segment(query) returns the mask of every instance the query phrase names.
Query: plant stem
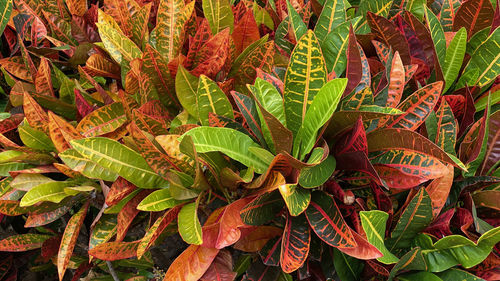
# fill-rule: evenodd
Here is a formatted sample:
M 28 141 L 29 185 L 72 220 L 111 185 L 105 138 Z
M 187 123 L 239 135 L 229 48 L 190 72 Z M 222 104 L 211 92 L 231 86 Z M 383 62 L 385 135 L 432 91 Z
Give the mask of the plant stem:
M 108 267 L 110 273 L 113 278 L 114 281 L 120 281 L 120 280 L 117 275 L 113 267 L 111 262 L 110 261 L 106 261 L 106 263 Z

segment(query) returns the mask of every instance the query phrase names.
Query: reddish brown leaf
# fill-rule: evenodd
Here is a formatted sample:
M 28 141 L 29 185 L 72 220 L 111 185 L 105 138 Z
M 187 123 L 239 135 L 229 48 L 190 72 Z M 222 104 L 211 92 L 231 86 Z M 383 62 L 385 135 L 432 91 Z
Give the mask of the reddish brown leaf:
M 19 206 L 19 201 L 15 200 L 0 200 L 0 214 L 6 215 L 9 216 L 16 216 L 27 213 L 28 209 Z
M 222 281 L 231 281 L 235 278 L 237 273 L 232 271 L 233 266 L 233 262 L 231 253 L 227 250 L 221 250 L 216 257 L 208 269 L 205 273 L 201 278 L 200 281 L 215 281 L 213 280 Z
M 230 30 L 227 28 L 217 34 L 208 41 L 199 51 L 195 60 L 199 62 L 191 72 L 193 75 L 198 76 L 203 74 L 213 79 L 217 73 L 221 70 L 224 65 L 229 54 Z
M 351 25 L 349 33 L 349 38 L 347 52 L 347 61 L 346 76 L 348 79 L 348 83 L 344 92 L 344 96 L 348 95 L 357 87 L 361 80 L 363 73 L 363 67 L 357 41 L 352 27 Z
M 405 72 L 403 64 L 398 52 L 396 52 L 393 57 L 389 80 L 388 90 L 388 94 L 386 106 L 389 107 L 397 107 L 402 97 L 405 83 Z
M 104 56 L 100 54 L 93 54 L 87 59 L 85 67 L 85 71 L 91 75 L 96 76 L 100 76 L 107 77 L 115 79 L 120 79 L 120 67 L 110 60 Z
M 69 143 L 71 140 L 83 138 L 82 137 L 79 132 L 68 122 L 62 118 L 53 113 L 49 111 L 48 115 L 49 121 L 48 125 L 49 127 L 49 135 L 54 145 L 59 152 L 62 152 L 71 147 Z
M 380 176 L 384 181 L 389 188 L 402 189 L 407 189 L 412 188 L 428 180 L 420 177 L 409 176 L 403 173 L 397 169 L 386 166 L 380 165 L 373 166 Z
M 233 41 L 235 45 L 237 54 L 241 53 L 247 47 L 254 42 L 260 39 L 259 29 L 255 20 L 253 10 L 249 9 L 238 22 L 235 26 L 232 35 Z
M 118 242 L 108 242 L 100 244 L 96 246 L 89 250 L 89 255 L 99 259 L 108 261 L 112 261 L 131 258 L 136 256 L 137 248 L 140 241 L 126 242 Z
M 24 93 L 23 100 L 23 107 L 25 116 L 30 126 L 36 129 L 45 132 L 47 135 L 49 132 L 48 124 L 49 122 L 48 115 L 42 108 L 28 93 Z
M 48 224 L 56 220 L 61 217 L 65 214 L 71 209 L 71 205 L 65 205 L 55 210 L 47 212 L 36 214 L 30 214 L 26 220 L 24 227 L 36 227 Z
M 74 249 L 81 228 L 87 212 L 89 207 L 90 201 L 87 201 L 77 213 L 71 217 L 67 224 L 62 238 L 57 257 L 57 266 L 58 270 L 59 280 L 63 280 L 64 274 L 68 265 Z
M 164 281 L 198 281 L 208 269 L 219 252 L 219 249 L 202 247 L 198 245 L 190 245 L 187 249 L 178 256 L 170 266 L 165 275 Z
M 121 241 L 125 238 L 126 234 L 134 219 L 140 211 L 136 208 L 139 203 L 148 195 L 153 191 L 151 190 L 143 190 L 125 204 L 118 214 L 117 219 L 118 224 L 117 225 L 117 230 L 116 241 Z
M 24 117 L 24 115 L 22 114 L 13 114 L 15 115 L 11 115 L 9 118 L 3 119 L 5 120 L 0 121 L 0 133 L 2 133 L 2 134 L 17 128 L 18 125 L 23 121 Z
M 44 242 L 41 248 L 41 256 L 46 259 L 48 259 L 58 254 L 61 240 L 62 236 L 54 236 L 44 241 Z
M 408 44 L 405 37 L 401 34 L 396 26 L 391 22 L 387 19 L 371 12 L 367 12 L 367 17 L 368 23 L 373 33 L 384 43 L 388 46 L 392 47 L 393 51 L 398 51 L 404 64 L 407 65 L 411 64 L 411 58 L 409 50 Z
M 468 0 L 461 4 L 454 18 L 453 23 L 453 31 L 458 31 L 461 27 L 465 27 L 467 31 L 468 36 L 469 40 L 474 34 L 483 29 L 491 26 L 495 12 L 491 2 L 487 0 Z

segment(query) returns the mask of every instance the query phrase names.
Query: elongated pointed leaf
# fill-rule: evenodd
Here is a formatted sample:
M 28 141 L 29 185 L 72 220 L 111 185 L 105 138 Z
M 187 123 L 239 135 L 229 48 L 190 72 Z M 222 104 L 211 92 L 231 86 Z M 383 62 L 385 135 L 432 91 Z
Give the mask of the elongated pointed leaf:
M 401 215 L 394 229 L 391 234 L 391 239 L 387 241 L 390 246 L 390 250 L 401 248 L 408 247 L 417 234 L 428 226 L 428 225 L 432 220 L 432 205 L 430 197 L 423 187 L 418 192 L 412 199 Z
M 99 11 L 99 19 L 96 24 L 99 30 L 99 34 L 106 49 L 116 62 L 121 63 L 123 59 L 130 62 L 132 60 L 136 58 L 140 58 L 142 56 L 142 52 L 135 43 L 126 37 L 111 17 L 105 14 L 101 11 Z
M 238 131 L 228 128 L 206 127 L 198 127 L 188 131 L 184 136 L 191 136 L 196 147 L 197 153 L 203 153 L 217 151 L 224 153 L 233 159 L 249 167 L 253 167 L 257 173 L 263 173 L 267 170 L 268 164 L 264 160 L 259 158 L 249 151 L 249 148 L 254 147 L 259 147 L 250 137 Z
M 228 27 L 230 28 L 230 31 L 232 31 L 234 27 L 234 19 L 229 0 L 203 0 L 202 3 L 203 10 L 205 17 L 208 21 L 212 34 L 216 34 Z
M 71 141 L 71 145 L 82 155 L 86 158 L 96 163 L 105 168 L 115 172 L 132 183 L 143 188 L 156 188 L 166 186 L 166 182 L 161 177 L 154 173 L 146 162 L 138 153 L 116 141 L 110 139 L 97 137 Z
M 306 113 L 302 124 L 297 134 L 295 143 L 294 144 L 294 155 L 300 156 L 297 159 L 304 159 L 305 155 L 311 151 L 316 141 L 317 135 L 318 132 L 321 128 L 330 118 L 335 110 L 347 84 L 347 79 L 335 79 L 330 81 L 323 86 L 314 98 Z
M 201 226 L 199 221 L 197 211 L 198 205 L 195 202 L 184 205 L 180 211 L 178 217 L 178 226 L 179 232 L 184 241 L 190 244 L 199 245 L 203 243 L 202 237 L 202 233 Z
M 473 0 L 464 2 L 459 8 L 453 20 L 453 31 L 458 31 L 462 27 L 466 27 L 469 38 L 477 32 L 487 27 L 490 27 L 493 20 L 494 12 L 492 2 L 483 0 Z
M 13 6 L 12 0 L 2 0 L 0 4 L 0 16 L 1 14 L 0 23 L 0 34 L 2 34 L 5 28 L 6 27 L 11 15 Z
M 321 191 L 313 191 L 311 202 L 305 213 L 311 227 L 318 236 L 320 238 L 326 243 L 334 247 L 354 247 L 357 245 L 351 232 L 340 212 L 332 197 Z
M 108 242 L 100 244 L 96 246 L 89 250 L 89 255 L 102 260 L 111 261 L 125 259 L 137 256 L 136 255 L 137 249 L 139 241 L 134 241 L 132 242 Z
M 23 197 L 20 202 L 20 207 L 30 206 L 43 201 L 48 201 L 58 203 L 63 199 L 69 196 L 63 189 L 72 185 L 68 182 L 52 181 L 54 182 L 49 182 L 38 185 L 29 190 Z
M 342 24 L 346 21 L 346 17 L 345 6 L 344 1 L 325 1 L 325 5 L 324 5 L 315 27 L 314 31 L 317 37 L 321 45 L 329 33 L 333 31 L 338 25 Z
M 11 252 L 21 252 L 39 248 L 42 246 L 43 242 L 52 237 L 48 235 L 34 234 L 22 234 L 18 235 L 10 236 L 0 241 L 0 251 Z
M 283 202 L 279 192 L 273 191 L 259 196 L 243 208 L 240 213 L 242 219 L 245 224 L 250 225 L 261 225 L 266 223 L 273 219 L 278 212 L 283 208 Z
M 62 237 L 59 249 L 57 256 L 57 266 L 58 270 L 59 280 L 63 280 L 63 278 L 73 252 L 78 236 L 89 207 L 90 201 L 89 201 L 74 215 L 73 215 L 66 225 L 64 233 Z
M 285 111 L 287 123 L 287 127 L 296 135 L 305 117 L 309 104 L 314 98 L 326 81 L 327 76 L 325 63 L 318 43 L 313 31 L 309 30 L 298 42 L 292 53 L 289 65 L 285 77 L 284 88 Z
M 496 78 L 500 72 L 500 30 L 498 27 L 486 40 L 483 44 L 481 44 L 471 56 L 470 60 L 463 73 L 471 72 L 475 70 L 479 71 L 479 76 L 473 77 L 467 81 L 469 85 L 477 85 L 481 87 L 485 86 Z
M 310 230 L 305 215 L 295 217 L 288 216 L 281 244 L 280 264 L 283 271 L 287 273 L 290 273 L 296 270 L 302 266 L 306 260 L 309 252 L 311 237 Z
M 201 74 L 198 86 L 197 93 L 198 114 L 202 125 L 209 125 L 209 113 L 215 113 L 215 114 L 233 119 L 234 117 L 232 107 L 229 101 L 223 91 L 218 87 L 216 83 L 207 77 Z
M 176 207 L 166 212 L 160 217 L 156 220 L 154 224 L 146 231 L 146 233 L 139 243 L 137 250 L 137 255 L 139 259 L 143 256 L 150 247 L 154 244 L 156 240 L 162 233 L 165 228 L 176 219 L 181 208 L 180 207 Z
M 199 79 L 195 76 L 191 74 L 180 64 L 175 80 L 175 87 L 178 99 L 181 104 L 188 112 L 191 116 L 198 118 L 197 96 L 197 92 Z
M 175 259 L 170 266 L 165 275 L 164 281 L 192 281 L 199 280 L 208 269 L 219 252 L 219 249 L 202 247 L 198 245 L 191 245 Z
M 392 60 L 389 78 L 388 93 L 386 105 L 388 107 L 394 107 L 396 108 L 401 100 L 403 93 L 405 82 L 405 71 L 403 63 L 400 56 L 398 52 L 396 52 L 393 57 Z
M 435 106 L 442 91 L 443 83 L 440 81 L 428 85 L 418 90 L 401 103 L 398 109 L 405 112 L 405 113 L 397 117 L 390 118 L 388 122 L 386 123 L 389 128 L 405 128 L 409 130 L 415 130 L 423 123 L 428 115 Z
M 87 177 L 97 179 L 101 179 L 107 181 L 114 181 L 117 179 L 118 175 L 114 172 L 95 163 L 84 157 L 74 149 L 68 149 L 62 153 L 57 154 L 61 159 L 67 166 L 73 170 L 82 174 Z
M 115 131 L 124 124 L 127 120 L 123 107 L 121 103 L 116 102 L 105 106 L 98 109 L 92 112 L 83 118 L 79 123 L 76 129 L 84 136 L 89 137 L 93 137 L 98 136 Z
M 172 208 L 182 203 L 182 201 L 177 200 L 172 197 L 169 189 L 161 189 L 152 193 L 142 200 L 137 207 L 138 210 L 145 211 L 161 211 L 170 208 Z
M 100 244 L 107 242 L 115 235 L 117 226 L 117 219 L 115 215 L 110 215 L 104 214 L 95 225 L 90 236 L 89 243 L 89 250 Z
M 384 254 L 384 256 L 377 259 L 379 261 L 385 264 L 391 264 L 396 263 L 399 259 L 387 249 L 384 243 L 385 237 L 386 223 L 389 216 L 386 212 L 376 210 L 372 211 L 360 211 L 360 217 L 363 229 L 365 231 L 368 241 Z
M 289 19 L 291 26 L 292 33 L 295 39 L 298 40 L 307 32 L 307 27 L 298 13 L 295 9 L 290 3 L 291 2 L 287 0 L 287 9 L 288 11 Z
M 295 184 L 284 184 L 279 186 L 279 190 L 288 209 L 289 213 L 293 216 L 298 216 L 307 209 L 311 200 L 311 194 L 310 190 L 305 189 Z
M 443 68 L 443 73 L 445 81 L 445 87 L 442 92 L 445 92 L 450 88 L 457 77 L 463 62 L 463 60 L 465 53 L 467 41 L 467 33 L 465 28 L 461 28 L 455 35 L 449 45 L 446 54 L 445 62 Z

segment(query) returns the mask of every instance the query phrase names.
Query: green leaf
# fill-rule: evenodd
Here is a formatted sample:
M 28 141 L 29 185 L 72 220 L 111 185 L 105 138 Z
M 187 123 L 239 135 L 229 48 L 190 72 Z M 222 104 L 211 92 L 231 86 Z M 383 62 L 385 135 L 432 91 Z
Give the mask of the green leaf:
M 451 41 L 447 49 L 445 61 L 443 69 L 443 74 L 445 81 L 445 87 L 442 93 L 444 93 L 450 88 L 457 77 L 461 68 L 463 61 L 466 49 L 467 39 L 467 31 L 463 26 L 455 35 Z
M 394 229 L 391 234 L 391 239 L 387 242 L 390 246 L 390 250 L 400 248 L 405 248 L 409 247 L 412 241 L 420 231 L 424 230 L 433 219 L 431 200 L 428 194 L 424 188 L 420 188 L 417 194 L 416 194 L 402 213 Z
M 321 48 L 323 52 L 328 73 L 329 72 L 334 71 L 338 76 L 345 72 L 347 63 L 347 59 L 346 52 L 348 44 L 350 24 L 351 24 L 355 27 L 360 21 L 362 17 L 356 17 L 335 27 L 331 32 L 327 34 L 323 41 L 321 41 Z
M 297 40 L 303 36 L 307 31 L 307 27 L 304 22 L 303 22 L 301 17 L 292 5 L 291 5 L 289 0 L 287 0 L 287 8 L 291 25 L 291 28 L 293 32 L 293 34 Z
M 229 27 L 231 32 L 233 31 L 234 27 L 234 18 L 231 6 L 228 0 L 203 0 L 202 3 L 203 11 L 206 19 L 207 19 L 212 32 L 214 35 L 226 28 Z
M 182 203 L 182 201 L 177 200 L 172 197 L 168 188 L 164 189 L 161 189 L 154 192 L 149 195 L 141 201 L 137 207 L 138 210 L 145 211 L 162 211 L 169 208 L 172 208 Z
M 329 155 L 326 159 L 317 165 L 311 167 L 303 168 L 300 173 L 298 181 L 301 186 L 305 188 L 310 188 L 317 187 L 321 185 L 327 181 L 331 176 L 335 170 L 336 166 L 336 161 L 333 156 Z
M 175 79 L 175 87 L 177 96 L 183 108 L 191 115 L 196 118 L 198 118 L 197 97 L 197 93 L 199 78 L 191 74 L 180 64 Z
M 256 225 L 254 226 L 262 225 L 272 220 L 275 216 L 278 213 L 282 210 L 283 206 L 283 201 L 278 191 L 274 191 L 266 193 L 259 196 L 251 202 L 241 209 L 240 214 L 243 222 L 248 225 Z
M 105 48 L 111 56 L 116 62 L 121 63 L 123 59 L 129 62 L 134 59 L 142 57 L 142 52 L 133 41 L 123 34 L 123 32 L 119 29 L 118 25 L 111 16 L 107 15 L 99 9 L 98 17 L 98 21 L 95 25 L 98 27 L 99 33 Z
M 335 28 L 341 24 L 345 23 L 347 19 L 345 9 L 345 4 L 344 0 L 334 0 L 330 1 L 326 1 L 315 27 L 314 31 L 321 45 L 323 43 L 328 34 L 332 32 Z
M 371 211 L 360 211 L 360 217 L 363 229 L 366 234 L 368 242 L 376 247 L 379 251 L 383 253 L 383 257 L 376 259 L 385 264 L 392 264 L 398 262 L 399 259 L 387 249 L 384 243 L 385 237 L 386 223 L 389 216 L 388 214 L 382 211 L 376 210 Z
M 41 174 L 19 174 L 10 184 L 11 187 L 15 189 L 24 191 L 28 191 L 32 188 L 40 184 L 46 183 L 49 182 L 53 182 L 55 181 Z
M 152 170 L 140 154 L 114 140 L 101 137 L 92 137 L 90 138 L 70 141 L 73 148 L 83 156 L 99 165 L 116 173 L 137 186 L 143 188 L 157 188 L 166 186 L 168 183 Z
M 313 31 L 309 30 L 298 42 L 292 53 L 289 65 L 285 76 L 284 89 L 285 111 L 288 129 L 292 131 L 295 136 L 300 129 L 309 105 L 321 88 L 326 83 L 327 77 L 326 66 L 318 43 Z
M 100 179 L 113 182 L 118 178 L 118 174 L 107 169 L 91 161 L 84 157 L 74 149 L 67 149 L 67 150 L 59 154 L 58 155 L 65 164 L 71 169 L 79 172 L 85 176 L 94 179 Z
M 286 126 L 286 122 L 285 113 L 282 96 L 274 86 L 270 82 L 257 78 L 254 85 L 249 87 L 252 92 L 263 107 L 265 109 L 279 120 L 282 124 Z
M 64 190 L 65 187 L 70 187 L 72 183 L 66 182 L 53 181 L 55 182 L 50 182 L 41 184 L 34 187 L 27 192 L 23 197 L 20 202 L 21 207 L 31 206 L 39 202 L 46 201 L 54 202 L 55 203 L 59 203 L 63 199 L 69 196 Z
M 19 135 L 22 141 L 27 147 L 32 148 L 37 150 L 50 151 L 56 151 L 56 150 L 50 138 L 43 132 L 32 128 L 27 122 L 24 122 L 18 127 Z
M 423 280 L 428 281 L 442 281 L 442 279 L 438 277 L 438 276 L 434 274 L 429 272 L 421 271 L 422 272 L 418 272 L 409 274 L 400 275 L 398 276 L 398 280 L 405 281 L 419 281 Z
M 89 239 L 89 250 L 100 244 L 107 242 L 116 234 L 117 226 L 117 216 L 113 215 L 103 214 L 101 218 L 98 221 L 93 229 Z
M 208 126 L 209 124 L 209 113 L 214 113 L 217 115 L 223 116 L 234 120 L 233 110 L 231 104 L 226 96 L 222 90 L 218 87 L 216 83 L 209 78 L 204 75 L 200 75 L 200 77 L 197 92 L 197 99 L 198 113 L 201 124 Z
M 476 276 L 475 276 L 468 272 L 458 269 L 453 268 L 436 274 L 444 281 L 454 281 L 458 280 L 465 281 L 484 281 L 484 280 Z
M 477 85 L 482 87 L 488 84 L 494 80 L 500 73 L 500 28 L 497 28 L 486 40 L 483 44 L 478 47 L 476 51 L 472 54 L 469 62 L 464 71 L 464 73 L 473 69 L 478 69 L 480 74 L 477 78 L 468 80 L 468 85 Z
M 196 202 L 192 202 L 183 206 L 178 215 L 178 227 L 179 233 L 185 242 L 190 244 L 199 245 L 203 243 L 202 235 L 202 231 L 200 223 L 198 219 L 197 211 L 198 205 Z
M 11 16 L 13 5 L 12 0 L 1 0 L 0 3 L 0 14 L 2 15 L 0 19 L 0 34 L 3 34 L 3 32 L 9 21 Z
M 311 191 L 294 184 L 284 184 L 279 186 L 279 190 L 284 200 L 289 212 L 293 216 L 298 216 L 307 209 L 311 200 Z
M 482 262 L 490 253 L 492 249 L 500 240 L 500 227 L 497 227 L 488 231 L 481 236 L 476 243 L 460 235 L 453 235 L 447 236 L 439 240 L 427 249 L 423 250 L 422 253 L 426 261 L 431 272 L 440 272 L 460 264 L 465 268 L 470 268 Z
M 99 108 L 93 111 L 84 117 L 78 124 L 76 128 L 83 136 L 89 137 L 93 137 L 103 135 L 115 131 L 127 122 L 127 116 L 125 113 L 123 105 L 119 102 L 114 102 L 116 103 L 109 104 Z
M 430 31 L 432 39 L 433 40 L 439 63 L 442 67 L 445 63 L 446 52 L 446 42 L 445 35 L 443 29 L 439 20 L 433 12 L 428 8 L 426 8 L 425 13 L 427 20 L 428 27 Z
M 294 143 L 294 148 L 293 152 L 295 157 L 299 156 L 298 159 L 303 159 L 311 150 L 315 144 L 318 132 L 325 123 L 329 120 L 336 108 L 347 84 L 347 79 L 343 78 L 344 79 L 335 79 L 330 81 L 323 86 L 315 96 L 305 115 L 301 126 L 296 136 Z
M 261 147 L 256 143 L 247 135 L 238 131 L 229 128 L 211 127 L 197 127 L 186 132 L 181 138 L 186 135 L 191 136 L 196 147 L 197 153 L 203 153 L 217 151 L 224 153 L 233 159 L 249 167 L 253 167 L 256 173 L 264 173 L 270 164 L 259 158 L 249 151 L 249 147 Z
M 341 281 L 356 281 L 361 280 L 361 274 L 365 265 L 362 261 L 355 258 L 349 256 L 341 252 L 337 249 L 333 247 L 333 263 L 337 274 Z

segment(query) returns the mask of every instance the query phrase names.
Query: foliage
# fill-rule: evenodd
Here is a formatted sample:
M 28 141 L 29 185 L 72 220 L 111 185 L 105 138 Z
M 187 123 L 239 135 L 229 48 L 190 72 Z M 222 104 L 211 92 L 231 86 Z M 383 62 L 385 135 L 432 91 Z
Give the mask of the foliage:
M 103 0 L 0 0 L 1 68 L 0 87 L 6 101 L 0 119 L 0 217 L 2 230 L 0 280 L 14 280 L 28 271 L 62 280 L 261 280 L 498 280 L 500 276 L 500 77 L 500 8 L 498 2 L 481 0 L 417 1 L 360 0 L 344 1 L 264 0 Z M 162 252 L 172 253 L 166 262 Z

